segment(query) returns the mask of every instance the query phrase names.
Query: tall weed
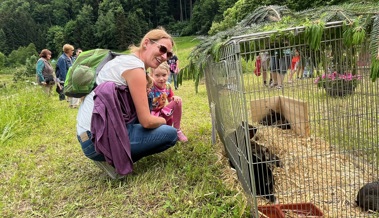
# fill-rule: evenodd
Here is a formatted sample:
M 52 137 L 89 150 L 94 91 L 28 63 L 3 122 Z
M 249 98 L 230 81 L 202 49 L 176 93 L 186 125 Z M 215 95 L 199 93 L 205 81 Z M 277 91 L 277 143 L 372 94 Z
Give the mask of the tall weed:
M 42 91 L 39 86 L 24 85 L 24 88 L 19 87 L 5 88 L 0 97 L 1 101 L 0 110 L 0 145 L 4 144 L 15 136 L 20 135 L 29 134 L 33 129 L 33 127 L 41 126 L 46 120 L 44 116 L 48 114 L 52 107 L 48 97 Z M 12 90 L 17 90 L 17 92 L 11 91 Z

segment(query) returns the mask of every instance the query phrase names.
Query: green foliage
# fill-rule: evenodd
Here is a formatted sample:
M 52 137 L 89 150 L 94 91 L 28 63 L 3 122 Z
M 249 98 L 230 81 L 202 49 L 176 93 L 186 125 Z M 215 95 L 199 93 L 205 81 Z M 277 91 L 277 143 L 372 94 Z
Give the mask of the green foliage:
M 79 47 L 85 50 L 87 50 L 91 48 L 96 44 L 95 40 L 93 36 L 95 35 L 95 23 L 96 19 L 93 15 L 93 8 L 89 5 L 85 4 L 80 11 L 75 21 L 72 22 L 70 27 L 67 27 L 65 32 L 65 36 L 66 42 L 71 44 L 75 47 Z M 66 30 L 69 29 L 69 31 Z
M 133 43 L 133 41 L 143 34 L 137 18 L 136 12 L 130 13 L 126 18 L 124 10 L 120 7 L 116 12 L 116 29 L 119 31 L 116 31 L 115 36 L 116 41 L 114 46 L 117 48 L 122 51 L 127 50 L 128 46 Z M 124 24 L 131 22 L 132 22 L 136 24 L 133 29 L 128 29 L 128 26 Z M 131 36 L 129 36 L 131 31 L 135 35 Z
M 26 71 L 26 76 L 30 77 L 31 76 L 35 75 L 36 73 L 36 65 L 38 58 L 38 57 L 34 55 L 32 56 L 26 60 L 26 65 L 25 63 Z
M 47 33 L 47 38 L 46 36 L 47 43 L 46 48 L 50 50 L 51 51 L 53 56 L 57 57 L 62 51 L 62 48 L 65 43 L 64 36 L 64 28 L 59 26 L 51 26 Z
M 5 40 L 1 39 L 1 43 L 6 46 L 0 48 L 4 54 L 8 55 L 14 50 L 32 43 L 40 41 L 40 36 L 38 35 L 39 27 L 36 23 L 32 18 L 29 12 L 30 3 L 22 1 L 19 5 L 16 1 L 12 2 L 8 2 L 9 9 L 2 5 L 0 17 L 0 30 L 2 30 L 4 34 L 0 38 L 3 38 L 5 34 Z M 12 8 L 16 8 L 13 11 Z
M 184 21 L 182 22 L 173 22 L 169 24 L 166 28 L 167 31 L 174 36 L 178 36 L 187 35 L 190 33 L 185 33 L 185 30 L 189 23 L 188 21 Z
M 3 29 L 0 29 L 0 48 L 4 48 L 3 49 L 7 46 L 7 39 L 5 33 Z
M 93 217 L 179 217 L 249 217 L 250 207 L 243 192 L 237 188 L 237 184 L 230 173 L 227 161 L 220 154 L 221 144 L 212 145 L 210 139 L 212 134 L 207 95 L 204 85 L 199 86 L 199 94 L 193 95 L 193 85 L 191 81 L 184 81 L 182 86 L 174 93 L 186 100 L 183 105 L 182 130 L 191 140 L 187 143 L 179 143 L 165 152 L 144 158 L 135 164 L 133 173 L 120 180 L 111 180 L 84 155 L 77 140 L 75 131 L 77 109 L 68 109 L 67 102 L 59 101 L 56 93 L 50 98 L 44 96 L 39 86 L 26 86 L 7 91 L 19 93 L 4 101 L 5 95 L 0 94 L 0 138 L 3 132 L 7 139 L 2 142 L 0 153 L 2 171 L 0 183 L 0 193 L 2 197 L 0 204 L 0 217 L 7 217 Z M 225 177 L 230 178 L 229 182 Z
M 6 56 L 2 53 L 0 51 L 0 69 L 4 68 L 5 66 L 6 60 Z
M 20 66 L 16 67 L 12 67 L 11 70 L 12 68 L 11 72 L 13 76 L 13 82 L 16 83 L 22 83 L 26 80 L 30 78 L 29 75 L 29 74 L 25 66 Z M 34 78 L 33 82 L 35 80 Z
M 51 109 L 48 104 L 44 104 L 41 108 L 41 100 L 47 97 L 42 95 L 45 94 L 39 89 L 37 93 L 35 89 L 40 87 L 33 86 L 29 86 L 31 85 L 24 83 L 17 86 L 10 86 L 5 88 L 0 96 L 2 104 L 0 108 L 0 145 L 8 144 L 11 139 L 18 136 L 24 135 L 28 135 L 34 128 L 35 123 L 43 124 L 47 120 L 43 120 L 43 115 L 48 114 Z
M 305 25 L 306 26 L 305 31 L 305 35 L 306 41 L 310 47 L 310 48 L 314 50 L 318 50 L 320 49 L 322 36 L 324 32 L 325 23 L 321 21 L 318 21 L 314 22 L 306 22 Z
M 116 28 L 115 23 L 116 23 L 114 10 L 106 8 L 103 9 L 104 5 L 107 1 L 104 1 L 104 2 L 100 4 L 100 13 L 95 25 L 96 31 L 95 30 L 95 35 L 98 40 L 98 47 L 110 48 L 115 47 L 116 47 L 116 38 L 114 37 L 116 33 Z
M 120 42 L 119 47 L 121 48 L 125 48 L 129 45 L 132 44 L 138 44 L 140 39 L 144 35 L 146 30 L 147 24 L 142 21 L 138 21 L 141 14 L 141 11 L 137 11 L 132 13 L 131 13 L 126 17 L 126 21 L 127 25 L 124 24 L 126 23 L 118 23 L 118 25 L 122 30 L 124 33 L 123 37 L 120 37 L 122 40 L 118 41 Z
M 213 22 L 211 27 L 208 33 L 211 35 L 213 35 L 220 31 L 223 31 L 234 26 L 240 21 L 242 20 L 245 15 L 247 15 L 248 11 L 253 11 L 257 6 L 258 8 L 259 4 L 250 4 L 248 1 L 244 0 L 238 0 L 233 6 L 233 7 L 226 9 L 223 13 L 223 20 L 222 20 L 218 22 Z
M 255 57 L 254 59 L 250 58 L 247 60 L 246 61 L 243 57 L 241 60 L 242 70 L 243 74 L 248 73 L 254 72 L 255 68 Z
M 196 33 L 196 35 L 198 35 L 207 34 L 209 30 L 216 15 L 219 13 L 218 10 L 219 5 L 218 5 L 217 1 L 210 0 L 207 0 L 203 1 L 197 1 L 194 7 L 192 18 L 190 22 L 191 30 L 192 28 L 192 33 Z
M 363 18 L 361 16 L 354 20 L 355 21 L 344 22 L 343 31 L 344 29 L 343 35 L 344 43 L 349 46 L 358 45 L 362 44 L 366 39 L 366 31 L 367 25 L 365 25 L 367 20 L 371 20 L 371 17 L 367 17 Z
M 32 43 L 25 47 L 20 47 L 16 50 L 12 51 L 7 60 L 8 60 L 8 66 L 15 66 L 24 65 L 26 64 L 26 60 L 31 56 L 36 55 L 38 55 L 35 45 Z
M 129 1 L 131 0 L 103 1 L 95 1 L 55 0 L 50 1 L 2 0 L 0 6 L 0 52 L 8 55 L 14 50 L 21 46 L 25 46 L 32 42 L 35 44 L 38 51 L 47 48 L 52 51 L 54 57 L 58 57 L 65 43 L 69 43 L 76 47 L 80 47 L 86 50 L 100 47 L 118 50 L 125 50 L 131 43 L 135 43 L 139 41 L 141 36 L 149 30 L 158 26 L 166 26 L 170 23 L 180 22 L 187 23 L 189 22 L 195 0 L 188 1 L 166 0 L 157 1 L 153 0 Z M 179 29 L 182 31 L 185 27 Z
M 195 81 L 200 81 L 198 77 L 204 74 L 202 71 L 207 64 L 211 62 L 208 55 L 213 55 L 211 60 L 216 61 L 219 59 L 217 49 L 224 49 L 218 45 L 228 42 L 231 37 L 245 35 L 253 33 L 272 31 L 271 37 L 272 43 L 284 43 L 283 39 L 290 41 L 295 41 L 309 45 L 311 49 L 316 50 L 321 48 L 321 38 L 324 32 L 324 26 L 326 22 L 337 21 L 341 21 L 341 17 L 344 17 L 344 20 L 353 20 L 357 19 L 362 15 L 368 18 L 378 12 L 378 4 L 349 4 L 338 6 L 316 8 L 298 12 L 292 12 L 287 7 L 274 5 L 259 7 L 255 11 L 248 15 L 240 22 L 235 27 L 219 32 L 213 36 L 203 38 L 202 42 L 195 48 L 189 58 L 191 59 L 189 64 L 194 66 L 188 66 L 188 71 L 193 71 Z M 369 35 L 364 32 L 371 29 L 368 21 L 371 19 L 365 19 L 363 23 L 365 28 L 356 28 L 355 43 L 362 41 L 364 36 Z M 305 32 L 304 36 L 299 35 L 296 30 L 291 32 L 282 30 L 299 26 L 305 27 Z M 377 52 L 371 45 L 370 50 Z M 250 48 L 241 46 L 244 49 L 252 49 Z M 259 47 L 261 43 L 254 46 Z

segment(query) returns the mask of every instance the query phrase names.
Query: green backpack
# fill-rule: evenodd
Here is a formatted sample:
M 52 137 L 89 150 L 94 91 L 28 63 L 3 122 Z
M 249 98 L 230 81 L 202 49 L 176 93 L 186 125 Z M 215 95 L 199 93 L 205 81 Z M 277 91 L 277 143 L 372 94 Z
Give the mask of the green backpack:
M 113 52 L 107 49 L 93 49 L 81 53 L 77 58 L 74 63 L 69 69 L 67 73 L 66 78 L 64 85 L 64 94 L 69 97 L 73 97 L 78 98 L 82 97 L 90 93 L 96 86 L 96 78 L 99 72 L 105 64 L 109 61 L 113 59 L 117 56 L 122 55 Z

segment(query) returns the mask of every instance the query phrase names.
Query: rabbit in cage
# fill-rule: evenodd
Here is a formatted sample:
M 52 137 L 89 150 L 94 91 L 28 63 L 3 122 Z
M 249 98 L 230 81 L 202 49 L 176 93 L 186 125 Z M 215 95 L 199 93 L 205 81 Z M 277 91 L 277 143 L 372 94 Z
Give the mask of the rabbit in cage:
M 267 162 L 267 163 L 271 168 L 278 167 L 282 167 L 282 164 L 278 156 L 274 154 L 266 147 L 253 140 L 250 140 L 251 147 L 252 149 L 252 153 L 262 160 L 262 161 Z
M 276 198 L 274 194 L 273 195 L 274 187 L 274 179 L 272 171 L 268 164 L 262 161 L 260 158 L 253 154 L 252 157 L 254 173 L 254 177 L 256 192 L 257 195 L 262 195 L 271 202 L 276 202 Z
M 270 109 L 268 114 L 260 121 L 260 124 L 268 126 L 276 126 L 284 130 L 289 129 L 291 129 L 291 126 L 288 120 L 280 113 L 273 111 L 275 110 Z
M 358 206 L 360 206 L 364 211 L 371 210 L 375 211 L 379 211 L 379 181 L 374 182 L 368 183 L 361 188 L 358 193 L 356 202 Z
M 281 163 L 278 157 L 269 151 L 269 149 L 255 141 L 256 138 L 257 128 L 249 124 L 247 124 L 249 132 L 250 138 L 250 143 L 252 154 L 252 161 L 253 165 L 255 186 L 257 195 L 262 195 L 266 198 L 271 202 L 276 202 L 276 198 L 273 193 L 274 183 L 274 179 L 272 171 L 274 167 L 281 167 Z M 241 140 L 245 141 L 245 136 L 243 128 L 245 127 L 246 123 L 242 122 L 236 129 L 236 130 L 229 134 L 227 138 L 233 139 L 237 143 L 242 142 Z M 236 168 L 230 160 L 229 160 L 231 167 Z M 236 136 L 243 136 L 242 140 Z

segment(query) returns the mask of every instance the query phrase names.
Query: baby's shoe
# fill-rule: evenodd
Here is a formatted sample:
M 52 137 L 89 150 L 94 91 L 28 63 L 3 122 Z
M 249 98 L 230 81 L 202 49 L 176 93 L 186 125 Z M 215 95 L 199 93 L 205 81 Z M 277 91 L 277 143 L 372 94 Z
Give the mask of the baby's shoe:
M 185 136 L 181 130 L 178 130 L 177 132 L 178 140 L 182 142 L 187 142 L 188 140 L 186 136 Z

